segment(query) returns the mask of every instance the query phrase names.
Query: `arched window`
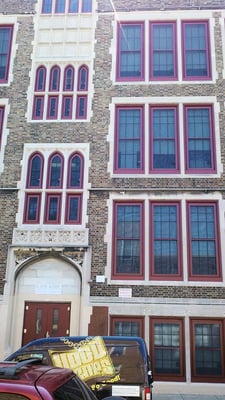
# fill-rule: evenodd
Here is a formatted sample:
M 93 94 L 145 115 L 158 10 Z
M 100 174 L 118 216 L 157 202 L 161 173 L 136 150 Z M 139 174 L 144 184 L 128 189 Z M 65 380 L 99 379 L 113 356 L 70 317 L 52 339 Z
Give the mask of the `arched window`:
M 84 65 L 80 67 L 78 73 L 78 91 L 87 91 L 88 87 L 88 67 Z
M 57 91 L 59 90 L 60 74 L 60 68 L 57 66 L 53 66 L 51 69 L 50 73 L 49 90 L 50 91 Z
M 63 159 L 62 155 L 58 153 L 54 153 L 50 158 L 49 160 L 48 171 L 48 184 L 47 186 L 51 188 L 60 188 L 62 187 L 63 169 Z
M 27 188 L 38 188 L 42 187 L 43 169 L 43 159 L 42 155 L 38 153 L 33 153 L 30 157 L 28 164 L 27 184 Z
M 72 91 L 74 87 L 74 70 L 73 66 L 70 65 L 65 68 L 64 75 L 63 90 L 66 91 Z
M 46 77 L 46 68 L 43 66 L 39 66 L 36 72 L 35 90 L 36 91 L 45 91 Z
M 71 156 L 69 160 L 68 173 L 67 187 L 70 188 L 79 188 L 83 187 L 83 174 L 84 162 L 83 157 L 80 153 L 76 153 Z

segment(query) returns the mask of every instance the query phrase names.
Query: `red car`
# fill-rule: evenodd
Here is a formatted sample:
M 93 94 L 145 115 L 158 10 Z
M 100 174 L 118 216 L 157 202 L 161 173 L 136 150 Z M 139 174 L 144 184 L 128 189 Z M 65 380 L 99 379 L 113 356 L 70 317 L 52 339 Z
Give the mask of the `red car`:
M 30 359 L 18 363 L 12 362 L 0 362 L 0 400 L 97 400 L 94 394 L 82 380 L 69 369 L 53 367 L 40 364 L 40 360 Z M 109 399 L 113 400 L 113 396 Z

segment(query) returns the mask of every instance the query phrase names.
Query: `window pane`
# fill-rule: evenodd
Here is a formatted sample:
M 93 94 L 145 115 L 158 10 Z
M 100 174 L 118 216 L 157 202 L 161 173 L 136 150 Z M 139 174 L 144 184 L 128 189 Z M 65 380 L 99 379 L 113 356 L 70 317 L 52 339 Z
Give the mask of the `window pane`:
M 154 369 L 156 374 L 168 374 L 166 375 L 175 374 L 181 374 L 181 346 L 180 335 L 181 335 L 179 323 L 162 323 L 158 322 L 154 324 Z
M 195 370 L 197 375 L 210 376 L 214 375 L 219 377 L 222 373 L 221 347 L 221 334 L 220 325 L 216 323 L 209 324 L 205 324 L 195 323 L 194 328 L 195 354 Z
M 72 195 L 69 199 L 69 216 L 68 221 L 74 221 L 72 222 L 78 221 L 78 215 L 79 217 L 78 211 L 79 211 L 78 207 L 79 203 L 79 198 L 77 197 L 72 197 Z
M 58 156 L 54 156 L 51 162 L 50 180 L 50 186 L 53 187 L 60 187 L 61 185 L 61 176 L 62 170 L 61 172 L 62 165 L 62 161 L 60 157 Z
M 141 335 L 140 330 L 140 322 L 138 321 L 115 321 L 114 324 L 114 335 L 117 336 L 139 336 Z
M 213 167 L 212 158 L 211 127 L 210 108 L 197 108 L 193 109 L 189 108 L 187 111 L 187 119 L 188 141 L 188 168 L 199 169 L 209 169 Z
M 74 69 L 72 67 L 68 67 L 68 69 L 67 67 L 65 71 L 64 82 L 64 89 L 65 91 L 69 91 L 73 90 L 74 82 Z
M 178 246 L 177 215 L 177 205 L 153 205 L 154 221 L 154 270 L 155 274 L 178 274 Z
M 42 11 L 44 13 L 51 13 L 52 9 L 52 0 L 43 0 L 43 4 Z
M 70 168 L 70 174 L 69 187 L 80 187 L 81 185 L 81 158 L 78 156 L 74 156 L 71 161 Z
M 10 52 L 10 48 L 12 31 L 12 27 L 0 27 L 0 81 L 4 81 L 7 80 L 8 74 L 8 67 Z
M 69 0 L 69 12 L 73 13 L 78 12 L 78 0 Z
M 58 217 L 58 204 L 59 200 L 58 197 L 51 197 L 49 200 L 49 204 L 48 217 L 48 221 L 57 221 Z
M 65 9 L 65 0 L 56 0 L 55 12 L 58 13 L 64 13 Z
M 142 73 L 142 25 L 127 25 L 123 24 L 120 29 L 120 69 L 119 73 L 120 77 L 141 77 Z
M 38 205 L 38 197 L 32 196 L 31 195 L 28 199 L 28 206 L 27 204 L 28 210 L 27 217 L 27 221 L 31 221 L 35 222 L 37 221 Z
M 46 71 L 44 67 L 39 67 L 37 71 L 36 82 L 35 90 L 38 91 L 44 91 L 45 89 L 45 85 Z
M 185 75 L 188 77 L 206 77 L 209 75 L 208 58 L 208 50 L 206 24 L 202 23 L 185 23 L 184 25 L 185 57 Z
M 153 154 L 153 169 L 174 169 L 177 167 L 176 162 L 176 144 L 175 142 L 176 138 L 176 134 L 175 130 L 176 128 L 175 113 L 175 109 L 154 109 L 152 112 L 152 116 Z
M 92 0 L 82 0 L 82 12 L 91 12 L 92 10 Z
M 136 274 L 140 272 L 140 250 L 141 228 L 141 209 L 140 205 L 119 205 L 117 208 L 117 235 L 116 242 L 117 240 L 116 249 L 116 272 L 121 273 L 132 274 Z
M 118 115 L 119 120 L 118 125 L 119 132 L 118 133 L 118 169 L 140 169 L 141 165 L 141 137 L 142 131 L 141 120 L 142 114 L 140 109 L 136 109 L 124 110 L 120 109 Z
M 214 206 L 196 206 L 192 205 L 190 209 L 191 214 L 190 218 L 191 228 L 191 241 L 192 263 L 192 273 L 195 275 L 217 275 L 217 264 L 216 231 L 215 223 Z
M 175 75 L 174 56 L 174 45 L 173 28 L 173 24 L 162 24 L 158 25 L 154 24 L 153 27 L 153 34 L 152 32 L 153 37 L 151 38 L 152 42 L 153 50 L 152 60 L 153 64 L 153 77 L 172 77 Z
M 30 181 L 28 185 L 28 186 L 33 187 L 40 187 L 41 181 L 41 174 L 42 160 L 40 156 L 36 155 L 37 156 L 33 157 L 31 162 L 30 169 L 31 169 L 30 174 Z

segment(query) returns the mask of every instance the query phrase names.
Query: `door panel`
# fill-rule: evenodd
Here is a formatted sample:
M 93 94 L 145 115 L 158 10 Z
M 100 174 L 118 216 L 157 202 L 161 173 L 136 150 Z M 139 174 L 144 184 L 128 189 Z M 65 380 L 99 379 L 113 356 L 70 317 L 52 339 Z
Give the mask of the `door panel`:
M 56 303 L 34 302 L 25 302 L 24 318 L 23 335 L 22 345 L 27 343 L 32 340 L 48 336 L 69 336 L 70 319 L 70 315 L 71 303 Z

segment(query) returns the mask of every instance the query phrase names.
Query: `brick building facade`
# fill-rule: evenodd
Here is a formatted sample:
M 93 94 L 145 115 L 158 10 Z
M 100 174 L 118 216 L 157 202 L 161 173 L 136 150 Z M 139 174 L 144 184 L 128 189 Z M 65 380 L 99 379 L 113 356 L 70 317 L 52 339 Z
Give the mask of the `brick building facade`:
M 223 245 L 225 238 L 224 166 L 225 148 L 225 1 L 180 0 L 176 1 L 64 0 L 2 1 L 0 5 L 0 125 L 1 133 L 0 170 L 0 309 L 2 332 L 0 351 L 2 358 L 31 339 L 48 335 L 139 335 L 145 338 L 152 356 L 155 388 L 158 392 L 223 393 L 225 388 L 225 250 Z

